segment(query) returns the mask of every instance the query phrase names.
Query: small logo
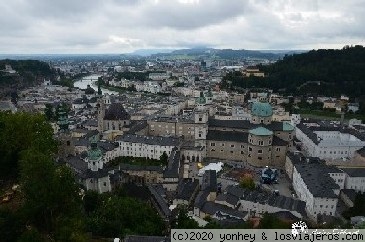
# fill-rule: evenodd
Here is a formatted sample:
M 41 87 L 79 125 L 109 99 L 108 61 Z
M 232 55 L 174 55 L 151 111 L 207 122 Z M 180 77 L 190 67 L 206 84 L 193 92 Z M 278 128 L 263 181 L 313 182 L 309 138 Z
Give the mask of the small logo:
M 308 231 L 308 227 L 306 223 L 302 221 L 298 221 L 300 222 L 293 223 L 292 226 L 292 234 L 294 235 L 298 235 L 300 233 L 307 233 Z

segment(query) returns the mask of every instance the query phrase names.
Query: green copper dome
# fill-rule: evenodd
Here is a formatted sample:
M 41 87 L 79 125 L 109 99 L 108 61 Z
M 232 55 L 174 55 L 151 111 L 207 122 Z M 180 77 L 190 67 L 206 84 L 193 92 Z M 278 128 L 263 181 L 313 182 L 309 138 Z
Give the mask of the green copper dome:
M 94 149 L 92 149 L 88 151 L 88 159 L 90 160 L 94 160 L 96 161 L 102 158 L 102 153 L 100 149 L 98 148 Z
M 102 152 L 99 148 L 97 142 L 98 142 L 98 138 L 96 134 L 95 136 L 90 137 L 89 140 L 91 144 L 91 149 L 88 150 L 88 156 L 89 160 L 97 160 L 101 159 L 103 155 Z
M 273 135 L 273 132 L 263 127 L 259 127 L 254 129 L 249 130 L 249 133 L 253 135 L 260 136 L 268 136 Z
M 268 117 L 273 115 L 273 113 L 272 106 L 268 103 L 258 102 L 256 102 L 252 104 L 251 113 L 253 116 L 264 117 Z

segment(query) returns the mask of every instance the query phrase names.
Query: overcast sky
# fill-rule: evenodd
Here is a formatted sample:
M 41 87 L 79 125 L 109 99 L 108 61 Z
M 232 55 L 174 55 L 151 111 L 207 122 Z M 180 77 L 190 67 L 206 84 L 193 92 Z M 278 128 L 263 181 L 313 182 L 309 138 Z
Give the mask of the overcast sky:
M 359 0 L 0 0 L 0 54 L 67 53 L 126 53 L 138 49 L 208 47 L 242 49 L 300 49 L 341 48 L 345 45 L 358 44 L 365 44 L 365 0 Z

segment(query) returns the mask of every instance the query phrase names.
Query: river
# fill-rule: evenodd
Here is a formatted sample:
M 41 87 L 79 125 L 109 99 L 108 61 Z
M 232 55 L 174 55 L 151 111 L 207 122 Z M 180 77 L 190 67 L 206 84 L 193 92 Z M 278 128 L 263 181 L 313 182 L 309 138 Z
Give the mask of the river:
M 98 79 L 99 75 L 91 75 L 89 76 L 83 77 L 82 79 L 77 81 L 74 83 L 74 87 L 81 89 L 86 89 L 87 87 L 87 85 L 89 85 L 96 91 L 98 91 L 98 88 L 96 83 Z M 101 88 L 103 94 L 116 95 L 119 93 L 117 92 L 111 91 L 104 88 Z

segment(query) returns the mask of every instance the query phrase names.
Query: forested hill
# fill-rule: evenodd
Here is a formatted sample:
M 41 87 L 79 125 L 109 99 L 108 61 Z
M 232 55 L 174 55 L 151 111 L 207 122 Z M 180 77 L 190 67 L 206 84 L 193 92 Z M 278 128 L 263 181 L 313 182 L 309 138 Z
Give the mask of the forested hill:
M 335 95 L 346 94 L 352 97 L 357 97 L 365 94 L 365 48 L 362 46 L 346 47 L 340 50 L 313 50 L 306 53 L 286 56 L 281 60 L 271 65 L 265 66 L 260 66 L 260 69 L 265 72 L 266 78 L 246 78 L 240 77 L 238 73 L 234 75 L 228 76 L 224 79 L 232 81 L 233 86 L 238 86 L 246 88 L 251 87 L 257 87 L 270 88 L 276 91 L 283 89 L 286 93 L 301 94 L 310 94 Z
M 56 73 L 50 67 L 47 63 L 36 60 L 12 60 L 7 59 L 3 60 L 0 60 L 0 88 L 3 89 L 11 88 L 14 89 L 31 86 L 42 82 L 44 78 L 47 79 L 53 79 Z M 13 71 L 9 70 L 10 66 Z M 8 69 L 5 69 L 7 65 Z

